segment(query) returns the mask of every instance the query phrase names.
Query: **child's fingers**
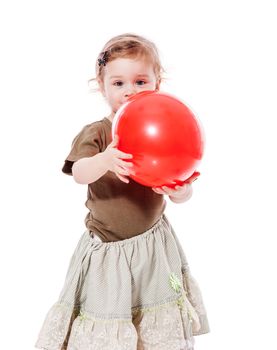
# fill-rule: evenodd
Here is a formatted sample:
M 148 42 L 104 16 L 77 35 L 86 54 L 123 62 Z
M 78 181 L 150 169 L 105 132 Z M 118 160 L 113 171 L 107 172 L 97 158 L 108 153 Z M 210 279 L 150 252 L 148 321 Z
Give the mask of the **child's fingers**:
M 200 173 L 196 171 L 196 172 L 193 173 L 188 179 L 183 182 L 186 183 L 190 184 L 197 179 L 200 175 Z
M 126 175 L 127 177 L 130 173 L 129 170 L 123 167 L 117 166 L 116 168 L 116 172 L 121 175 Z
M 114 150 L 113 151 L 117 158 L 128 159 L 129 159 L 133 158 L 132 154 L 130 154 L 123 152 L 118 149 L 117 148 L 119 139 L 117 134 L 114 138 L 113 141 L 107 146 L 110 148 L 114 148 Z
M 128 154 L 118 150 L 117 155 L 118 158 L 125 159 L 129 159 L 133 158 L 132 154 Z
M 123 182 L 125 183 L 129 183 L 129 179 L 128 178 L 124 176 L 119 174 L 120 173 L 115 173 L 118 178 Z
M 131 162 L 127 162 L 122 160 L 118 160 L 117 165 L 123 167 L 129 168 L 133 167 L 133 163 Z
M 164 194 L 164 191 L 160 188 L 152 188 L 153 191 L 159 194 Z

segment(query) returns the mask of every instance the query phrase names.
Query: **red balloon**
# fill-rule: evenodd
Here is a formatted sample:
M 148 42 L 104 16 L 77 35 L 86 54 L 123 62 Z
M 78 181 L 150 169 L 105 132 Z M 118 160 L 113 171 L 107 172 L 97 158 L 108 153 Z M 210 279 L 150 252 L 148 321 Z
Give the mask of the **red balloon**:
M 112 125 L 112 138 L 117 134 L 119 137 L 118 149 L 126 153 L 130 153 L 134 157 L 130 160 L 135 165 L 131 168 L 135 173 L 129 176 L 137 182 L 143 185 L 152 187 L 165 185 L 171 187 L 184 182 L 193 174 L 203 156 L 204 142 L 203 132 L 199 122 L 191 111 L 186 105 L 176 98 L 168 94 L 155 91 L 144 91 L 132 96 L 116 113 Z

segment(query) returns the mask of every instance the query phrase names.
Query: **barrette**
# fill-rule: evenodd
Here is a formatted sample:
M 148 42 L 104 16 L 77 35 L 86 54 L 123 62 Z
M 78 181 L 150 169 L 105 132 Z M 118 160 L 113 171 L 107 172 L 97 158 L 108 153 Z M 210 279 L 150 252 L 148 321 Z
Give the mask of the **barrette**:
M 98 65 L 101 66 L 101 65 L 105 66 L 108 60 L 108 53 L 109 52 L 105 51 L 102 53 L 102 57 L 98 59 Z

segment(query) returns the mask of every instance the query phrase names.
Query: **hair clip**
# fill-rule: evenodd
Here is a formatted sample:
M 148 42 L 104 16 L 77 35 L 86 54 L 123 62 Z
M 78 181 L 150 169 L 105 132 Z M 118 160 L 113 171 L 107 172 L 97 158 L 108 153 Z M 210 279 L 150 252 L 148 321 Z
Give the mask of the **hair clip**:
M 98 59 L 98 65 L 101 66 L 101 65 L 105 66 L 108 60 L 108 53 L 109 52 L 105 51 L 103 52 L 102 53 L 102 57 Z

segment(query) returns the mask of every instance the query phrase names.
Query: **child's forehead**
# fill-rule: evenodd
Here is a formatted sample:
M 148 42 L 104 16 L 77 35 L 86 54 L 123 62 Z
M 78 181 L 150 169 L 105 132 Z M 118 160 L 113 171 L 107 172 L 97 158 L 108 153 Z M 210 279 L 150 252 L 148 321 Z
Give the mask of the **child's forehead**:
M 153 64 L 149 60 L 143 59 L 122 58 L 118 58 L 109 62 L 108 62 L 105 68 L 106 74 L 108 77 L 117 76 L 128 76 L 133 74 L 134 75 L 148 75 L 153 73 L 154 69 Z

